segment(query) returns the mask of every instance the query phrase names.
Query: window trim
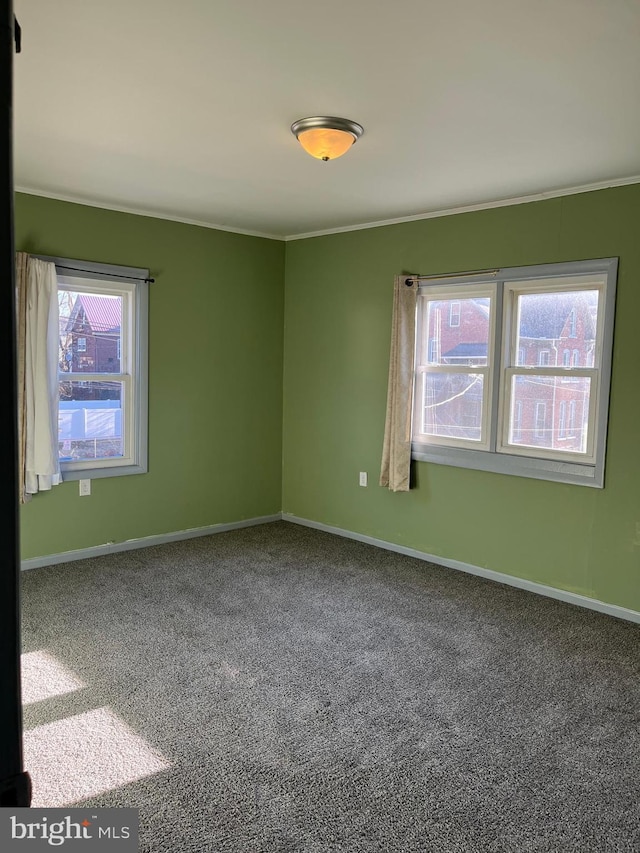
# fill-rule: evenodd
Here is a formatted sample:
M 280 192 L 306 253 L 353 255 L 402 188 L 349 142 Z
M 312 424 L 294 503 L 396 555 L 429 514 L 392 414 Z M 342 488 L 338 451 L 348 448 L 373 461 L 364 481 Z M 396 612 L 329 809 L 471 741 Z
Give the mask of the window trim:
M 115 459 L 101 460 L 98 465 L 95 460 L 78 461 L 70 463 L 60 461 L 63 480 L 95 479 L 146 473 L 148 469 L 148 323 L 149 305 L 148 286 L 149 270 L 66 258 L 38 255 L 39 259 L 54 263 L 58 276 L 68 281 L 74 279 L 101 282 L 105 285 L 104 290 L 108 292 L 110 285 L 125 284 L 131 287 L 132 313 L 136 331 L 123 329 L 123 336 L 128 336 L 121 345 L 126 352 L 132 338 L 134 345 L 131 352 L 132 374 L 135 378 L 132 397 L 132 412 L 124 415 L 136 425 L 129 428 L 127 460 L 122 463 Z M 122 381 L 122 374 L 113 374 L 115 381 Z M 82 378 L 90 377 L 94 374 L 82 374 Z M 130 376 L 124 381 L 132 381 Z
M 493 398 L 491 406 L 492 442 L 488 450 L 426 444 L 412 440 L 412 458 L 416 460 L 505 474 L 600 488 L 604 487 L 605 462 L 611 377 L 618 257 L 591 260 L 498 269 L 495 274 L 463 275 L 444 279 L 432 278 L 425 286 L 452 286 L 483 284 L 490 280 L 497 283 L 496 307 L 495 352 L 500 354 L 500 363 L 495 365 L 497 380 L 493 384 Z M 594 371 L 599 372 L 599 388 L 593 389 L 592 404 L 595 408 L 594 435 L 595 445 L 591 462 L 549 456 L 545 458 L 528 456 L 532 449 L 509 446 L 498 453 L 497 433 L 502 427 L 500 407 L 503 403 L 500 386 L 505 370 L 505 346 L 510 346 L 510 332 L 508 312 L 503 312 L 503 300 L 507 283 L 523 285 L 527 282 L 547 280 L 536 292 L 546 287 L 552 291 L 557 291 L 552 279 L 590 275 L 604 275 L 603 296 L 596 335 L 600 348 L 593 363 L 601 365 Z M 591 375 L 595 368 L 572 368 L 577 374 Z M 537 368 L 532 370 L 550 370 L 554 373 L 563 373 L 562 368 Z

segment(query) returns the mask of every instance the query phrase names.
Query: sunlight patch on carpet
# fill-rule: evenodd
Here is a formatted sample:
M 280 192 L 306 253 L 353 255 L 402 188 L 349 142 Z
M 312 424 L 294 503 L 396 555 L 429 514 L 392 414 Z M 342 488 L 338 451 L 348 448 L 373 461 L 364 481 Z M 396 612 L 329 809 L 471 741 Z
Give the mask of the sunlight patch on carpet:
M 54 657 L 45 650 L 31 652 L 21 655 L 22 700 L 24 706 L 82 689 L 86 685 Z
M 33 807 L 62 807 L 120 787 L 126 784 L 159 773 L 171 765 L 142 738 L 133 732 L 120 718 L 107 708 L 100 708 L 33 728 L 24 734 L 25 767 L 31 775 L 33 786 Z

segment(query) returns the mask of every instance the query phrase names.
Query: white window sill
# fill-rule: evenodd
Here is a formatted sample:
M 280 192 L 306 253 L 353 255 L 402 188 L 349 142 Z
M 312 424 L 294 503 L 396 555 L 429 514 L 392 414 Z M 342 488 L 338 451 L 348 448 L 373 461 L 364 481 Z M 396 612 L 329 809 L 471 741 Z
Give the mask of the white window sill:
M 412 459 L 456 467 L 461 467 L 503 474 L 599 488 L 603 488 L 604 480 L 602 467 L 597 465 L 555 460 L 533 458 L 525 456 L 465 449 L 436 447 L 414 444 L 412 446 Z

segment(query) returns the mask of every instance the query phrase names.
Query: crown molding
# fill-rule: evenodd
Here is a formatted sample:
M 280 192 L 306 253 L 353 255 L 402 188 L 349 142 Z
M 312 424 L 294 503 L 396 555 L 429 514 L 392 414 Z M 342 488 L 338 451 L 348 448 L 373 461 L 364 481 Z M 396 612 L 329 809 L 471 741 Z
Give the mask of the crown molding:
M 522 204 L 640 183 L 640 174 L 628 177 L 608 180 L 521 196 L 494 200 L 475 204 L 435 210 L 413 215 L 356 224 L 297 234 L 283 235 L 237 228 L 230 226 L 142 209 L 131 208 L 20 186 L 15 186 L 15 192 L 108 210 L 176 222 L 253 237 L 287 242 L 381 227 L 435 218 Z
M 81 205 L 128 214 L 153 218 L 217 230 L 248 236 L 280 241 L 284 240 L 285 236 L 275 234 L 238 228 L 205 221 L 191 219 L 184 217 L 142 209 L 133 208 L 61 194 L 38 190 L 22 186 L 14 186 L 14 192 L 21 193 Z
M 640 183 L 640 174 L 630 177 L 610 180 L 554 190 L 528 195 L 495 200 L 476 204 L 436 210 L 424 213 L 383 220 L 372 221 L 365 223 L 291 235 L 284 237 L 286 242 L 380 227 L 428 219 L 522 204 L 565 196 Z

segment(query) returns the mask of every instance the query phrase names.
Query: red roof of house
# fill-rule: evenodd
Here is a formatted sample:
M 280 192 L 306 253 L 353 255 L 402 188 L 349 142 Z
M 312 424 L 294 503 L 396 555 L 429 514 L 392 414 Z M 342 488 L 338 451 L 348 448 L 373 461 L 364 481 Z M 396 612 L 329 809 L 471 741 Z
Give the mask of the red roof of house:
M 76 315 L 81 306 L 84 310 L 86 320 L 94 332 L 120 331 L 121 321 L 121 299 L 117 298 L 78 294 L 73 314 Z

